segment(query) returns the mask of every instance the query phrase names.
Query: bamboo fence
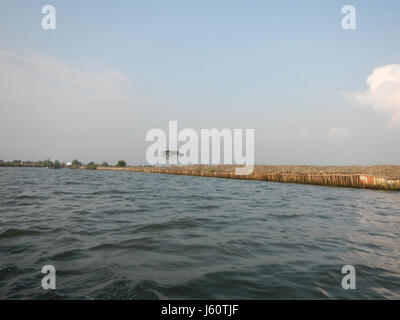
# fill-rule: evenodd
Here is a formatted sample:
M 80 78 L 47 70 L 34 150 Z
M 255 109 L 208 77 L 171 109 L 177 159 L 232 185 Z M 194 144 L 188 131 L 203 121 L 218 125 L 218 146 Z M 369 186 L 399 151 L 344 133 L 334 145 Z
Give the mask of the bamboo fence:
M 253 173 L 249 175 L 239 175 L 229 172 L 222 172 L 200 169 L 193 170 L 175 169 L 167 167 L 127 167 L 123 168 L 111 167 L 98 167 L 97 170 L 105 170 L 128 171 L 178 175 L 184 175 L 204 177 L 210 177 L 230 179 L 249 180 L 267 181 L 285 183 L 290 183 L 316 185 L 335 187 L 364 188 L 369 189 L 393 191 L 400 191 L 400 180 L 395 178 L 365 174 L 332 174 L 322 173 L 318 174 L 314 173 Z

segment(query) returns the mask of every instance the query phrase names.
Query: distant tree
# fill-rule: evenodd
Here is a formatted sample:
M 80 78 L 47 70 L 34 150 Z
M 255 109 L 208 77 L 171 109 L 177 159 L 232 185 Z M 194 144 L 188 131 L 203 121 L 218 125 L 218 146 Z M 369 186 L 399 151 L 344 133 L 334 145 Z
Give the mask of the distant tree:
M 42 160 L 44 161 L 38 161 L 38 163 L 37 163 L 39 167 L 47 167 L 48 165 L 48 161 L 46 160 Z
M 98 167 L 97 166 L 94 162 L 91 162 L 87 164 L 86 167 L 87 170 L 94 170 Z
M 55 160 L 53 166 L 51 166 L 55 169 L 60 169 L 61 168 L 61 164 L 59 160 Z
M 116 167 L 126 167 L 127 164 L 126 163 L 124 160 L 119 160 L 116 165 Z
M 21 166 L 22 165 L 22 161 L 20 160 L 13 160 L 12 164 L 14 165 L 12 166 Z
M 108 163 L 104 161 L 103 163 L 102 161 L 101 167 L 107 167 L 110 165 Z
M 82 164 L 79 160 L 75 159 L 74 159 L 71 164 L 72 164 L 72 167 L 75 168 L 80 168 L 78 167 L 82 166 Z
M 47 159 L 47 160 L 42 161 L 43 167 L 45 167 L 50 168 L 54 166 L 54 163 L 49 160 L 51 159 Z

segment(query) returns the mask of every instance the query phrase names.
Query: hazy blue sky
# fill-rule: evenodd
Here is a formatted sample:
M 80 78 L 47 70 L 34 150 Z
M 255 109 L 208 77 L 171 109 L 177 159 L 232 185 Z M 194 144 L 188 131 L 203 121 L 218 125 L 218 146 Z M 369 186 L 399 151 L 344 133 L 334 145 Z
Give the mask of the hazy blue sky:
M 177 120 L 180 128 L 255 128 L 256 163 L 285 164 L 343 164 L 400 163 L 400 1 L 159 1 L 9 1 L 0 2 L 0 159 L 52 159 L 114 162 L 123 158 L 129 163 L 145 163 L 146 131 L 155 127 L 167 128 L 169 120 Z M 341 8 L 349 3 L 357 9 L 357 30 L 341 29 Z M 57 30 L 41 29 L 41 9 L 46 3 L 56 7 Z

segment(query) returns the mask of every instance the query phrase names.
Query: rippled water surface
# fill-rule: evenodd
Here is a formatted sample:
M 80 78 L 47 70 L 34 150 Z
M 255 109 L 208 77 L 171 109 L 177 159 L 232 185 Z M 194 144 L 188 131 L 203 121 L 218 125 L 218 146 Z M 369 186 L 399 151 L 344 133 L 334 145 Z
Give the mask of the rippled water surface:
M 0 168 L 0 298 L 13 299 L 158 299 L 326 299 L 400 298 L 400 194 L 374 191 L 288 184 L 126 172 L 16 168 Z M 56 269 L 57 290 L 46 291 L 41 288 L 42 266 L 52 264 Z M 343 290 L 341 268 L 349 264 L 356 268 L 357 290 Z

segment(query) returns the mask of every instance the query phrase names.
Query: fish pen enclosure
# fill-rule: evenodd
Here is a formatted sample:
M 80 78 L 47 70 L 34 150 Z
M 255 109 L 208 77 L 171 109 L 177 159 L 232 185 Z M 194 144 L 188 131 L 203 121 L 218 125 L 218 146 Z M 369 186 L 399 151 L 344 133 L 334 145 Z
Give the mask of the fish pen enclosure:
M 354 173 L 350 174 L 338 173 L 325 173 L 283 172 L 263 172 L 263 170 L 255 170 L 252 174 L 246 175 L 237 175 L 232 167 L 216 166 L 198 166 L 148 167 L 126 167 L 122 168 L 116 167 L 98 167 L 97 170 L 107 170 L 128 171 L 180 175 L 184 175 L 204 177 L 210 177 L 230 179 L 249 180 L 267 181 L 285 183 L 290 183 L 316 185 L 336 187 L 360 188 L 381 190 L 394 191 L 400 191 L 400 179 L 393 177 L 377 176 L 369 174 Z

